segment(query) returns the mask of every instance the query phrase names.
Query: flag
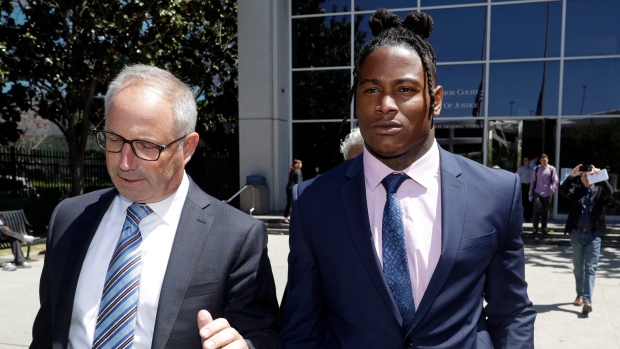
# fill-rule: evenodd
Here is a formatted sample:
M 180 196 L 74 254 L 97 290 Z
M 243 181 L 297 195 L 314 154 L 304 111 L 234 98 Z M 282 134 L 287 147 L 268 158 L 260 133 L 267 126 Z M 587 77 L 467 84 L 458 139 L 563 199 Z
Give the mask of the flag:
M 481 116 L 481 107 L 484 100 L 484 89 L 483 80 L 481 80 L 476 96 L 474 106 L 472 110 L 472 116 L 477 117 Z

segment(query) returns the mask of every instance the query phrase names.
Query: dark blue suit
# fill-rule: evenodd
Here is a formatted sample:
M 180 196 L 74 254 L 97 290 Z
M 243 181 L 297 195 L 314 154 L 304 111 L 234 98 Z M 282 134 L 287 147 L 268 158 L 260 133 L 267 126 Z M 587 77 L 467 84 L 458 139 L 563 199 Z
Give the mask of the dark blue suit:
M 202 348 L 198 330 L 197 314 L 200 309 L 208 309 L 214 318 L 225 317 L 245 338 L 251 348 L 279 348 L 278 332 L 278 307 L 274 281 L 267 253 L 267 237 L 265 224 L 204 193 L 192 180 L 183 208 L 161 290 L 152 343 L 152 348 Z M 33 326 L 33 341 L 30 347 L 34 349 L 47 348 L 62 349 L 67 348 L 75 292 L 82 265 L 92 239 L 106 211 L 118 192 L 112 188 L 89 193 L 62 201 L 56 208 L 50 220 L 46 254 L 40 285 L 40 298 L 41 306 Z
M 281 339 L 285 348 L 455 348 L 533 348 L 533 326 L 536 313 L 527 295 L 524 271 L 524 246 L 520 236 L 522 229 L 521 187 L 517 176 L 501 170 L 490 169 L 472 161 L 440 149 L 442 229 L 441 257 L 415 316 L 412 327 L 406 331 L 401 328 L 398 310 L 387 286 L 372 241 L 366 204 L 363 156 L 359 156 L 314 179 L 295 186 L 291 224 L 288 287 L 283 306 Z M 483 310 L 483 295 L 489 305 Z

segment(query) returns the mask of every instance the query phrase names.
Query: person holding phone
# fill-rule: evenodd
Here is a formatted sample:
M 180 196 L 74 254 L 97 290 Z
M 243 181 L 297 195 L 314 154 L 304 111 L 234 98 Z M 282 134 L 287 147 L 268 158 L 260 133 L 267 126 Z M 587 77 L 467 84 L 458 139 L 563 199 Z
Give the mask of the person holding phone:
M 612 193 L 611 184 L 606 180 L 593 184 L 589 182 L 588 174 L 597 174 L 601 170 L 591 165 L 587 166 L 580 164 L 573 168 L 569 176 L 560 187 L 560 194 L 571 200 L 569 212 L 565 227 L 565 234 L 571 233 L 571 245 L 573 252 L 573 270 L 576 283 L 576 290 L 577 296 L 573 303 L 576 306 L 583 306 L 582 313 L 586 315 L 592 311 L 592 297 L 601 246 L 601 237 L 605 235 L 607 231 L 604 207 Z

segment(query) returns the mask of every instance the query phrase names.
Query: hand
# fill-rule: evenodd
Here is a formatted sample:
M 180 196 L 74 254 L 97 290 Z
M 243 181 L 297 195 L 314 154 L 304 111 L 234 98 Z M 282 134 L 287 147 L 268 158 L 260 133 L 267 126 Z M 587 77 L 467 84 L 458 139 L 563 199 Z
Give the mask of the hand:
M 528 198 L 531 203 L 533 199 L 533 198 L 530 194 L 528 197 Z
M 550 190 L 550 197 L 552 197 L 554 195 L 555 191 Z
M 10 232 L 10 228 L 8 226 L 4 226 L 2 227 L 5 232 Z
M 578 164 L 577 166 L 572 169 L 570 175 L 571 177 L 575 177 L 580 176 L 580 172 L 579 169 L 582 165 L 583 164 Z
M 208 349 L 222 348 L 229 349 L 247 349 L 249 348 L 243 337 L 234 328 L 233 329 L 225 318 L 219 318 L 214 320 L 209 312 L 205 310 L 199 310 L 197 317 L 197 321 L 200 335 L 203 342 L 203 348 Z

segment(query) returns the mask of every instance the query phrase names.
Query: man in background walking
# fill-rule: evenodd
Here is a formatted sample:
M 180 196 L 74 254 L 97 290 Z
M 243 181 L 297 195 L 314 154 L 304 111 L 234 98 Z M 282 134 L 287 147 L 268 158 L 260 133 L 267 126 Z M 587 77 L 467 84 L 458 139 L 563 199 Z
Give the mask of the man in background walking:
M 533 215 L 532 219 L 533 225 L 533 234 L 538 234 L 538 226 L 539 218 L 541 221 L 541 229 L 543 235 L 547 235 L 547 226 L 549 211 L 550 201 L 557 189 L 558 181 L 557 171 L 554 166 L 550 165 L 548 155 L 544 153 L 540 155 L 540 164 L 534 168 L 530 182 L 528 198 L 533 200 Z

